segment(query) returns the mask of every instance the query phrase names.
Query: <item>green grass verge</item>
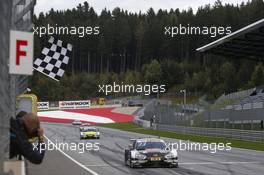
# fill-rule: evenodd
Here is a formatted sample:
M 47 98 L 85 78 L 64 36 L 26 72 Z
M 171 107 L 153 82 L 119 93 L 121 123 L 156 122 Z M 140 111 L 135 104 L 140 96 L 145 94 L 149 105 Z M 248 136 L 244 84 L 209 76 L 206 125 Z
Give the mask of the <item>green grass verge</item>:
M 162 131 L 147 129 L 140 127 L 132 123 L 114 123 L 112 124 L 106 124 L 100 125 L 100 126 L 108 128 L 117 129 L 121 130 L 126 131 L 144 134 L 157 136 L 182 140 L 189 140 L 194 142 L 209 143 L 229 143 L 233 144 L 230 146 L 234 147 L 248 149 L 263 151 L 264 151 L 264 143 L 245 141 L 237 140 L 228 138 L 216 137 L 201 136 L 193 135 L 180 134 L 175 132 L 163 131 Z

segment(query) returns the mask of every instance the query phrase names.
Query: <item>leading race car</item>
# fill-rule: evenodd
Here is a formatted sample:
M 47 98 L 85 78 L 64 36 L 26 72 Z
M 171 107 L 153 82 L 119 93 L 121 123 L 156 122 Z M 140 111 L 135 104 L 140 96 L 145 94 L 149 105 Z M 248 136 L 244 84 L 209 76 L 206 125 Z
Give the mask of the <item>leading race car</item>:
M 83 128 L 80 132 L 80 137 L 81 141 L 83 139 L 93 138 L 98 139 L 100 138 L 100 134 L 99 129 L 92 127 L 87 127 Z
M 178 157 L 177 150 L 172 148 L 169 148 L 166 144 L 164 140 L 155 138 L 144 138 L 142 139 L 132 139 L 128 149 L 125 150 L 125 164 L 131 167 L 132 168 L 136 167 L 151 166 L 166 166 L 178 168 Z
M 81 125 L 83 123 L 79 120 L 74 120 L 72 123 L 72 125 Z

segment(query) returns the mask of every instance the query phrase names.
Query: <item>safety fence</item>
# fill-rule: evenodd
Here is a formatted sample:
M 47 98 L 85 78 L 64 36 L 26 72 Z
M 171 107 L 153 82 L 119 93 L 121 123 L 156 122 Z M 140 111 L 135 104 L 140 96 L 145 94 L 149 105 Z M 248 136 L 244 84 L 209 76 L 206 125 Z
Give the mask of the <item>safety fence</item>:
M 229 121 L 233 122 L 238 121 L 259 121 L 264 120 L 264 108 L 251 108 L 253 109 L 237 110 L 232 109 L 224 110 L 218 110 L 206 111 L 204 115 L 205 115 L 205 120 L 210 121 Z
M 192 127 L 188 127 L 172 125 L 159 124 L 155 124 L 155 129 L 160 130 L 174 132 L 182 134 L 203 136 L 218 137 L 235 139 L 240 140 L 249 141 L 260 142 L 264 143 L 264 131 L 241 130 L 235 129 L 230 129 L 212 128 Z M 138 114 L 133 121 L 135 124 L 145 128 L 151 128 L 150 123 L 150 122 L 141 118 Z
M 197 105 L 188 104 L 186 105 L 172 105 L 168 102 L 170 101 L 159 100 L 155 100 L 155 99 L 145 105 L 144 114 L 143 118 L 142 119 L 150 121 L 155 115 L 155 120 L 157 123 L 166 124 L 172 124 L 183 125 L 191 119 L 195 113 L 199 112 L 202 109 Z
M 251 141 L 260 142 L 264 143 L 264 131 L 257 131 L 245 130 L 229 129 L 211 128 L 191 127 L 187 127 L 171 125 L 166 125 L 158 124 L 157 127 L 158 125 L 157 129 L 166 131 L 170 131 L 179 133 L 183 134 L 194 135 L 206 136 L 215 137 L 219 137 L 235 139 L 247 141 Z
M 264 131 L 245 130 L 237 129 L 212 128 L 198 127 L 192 127 L 180 126 L 175 124 L 174 125 L 172 120 L 170 124 L 167 124 L 161 123 L 157 121 L 153 126 L 155 126 L 156 127 L 151 129 L 156 129 L 160 130 L 167 131 L 175 132 L 183 134 L 194 135 L 206 136 L 215 137 L 229 138 L 234 139 L 248 141 L 260 142 L 264 143 Z M 149 107 L 149 105 L 153 105 L 153 101 L 149 102 L 146 106 L 142 108 L 135 114 L 136 116 L 133 122 L 138 125 L 147 128 L 151 128 L 151 125 L 149 119 L 145 116 L 146 114 L 146 107 Z M 258 111 L 258 112 L 263 114 L 264 112 L 264 111 Z M 263 109 L 259 109 L 257 110 L 261 110 Z

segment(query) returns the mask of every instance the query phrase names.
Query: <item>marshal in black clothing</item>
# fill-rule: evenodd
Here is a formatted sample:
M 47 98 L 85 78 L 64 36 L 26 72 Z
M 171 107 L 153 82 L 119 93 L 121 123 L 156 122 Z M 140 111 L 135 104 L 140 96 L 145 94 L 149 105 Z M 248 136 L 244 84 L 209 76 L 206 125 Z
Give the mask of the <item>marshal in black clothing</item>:
M 17 119 L 11 118 L 10 123 L 10 158 L 20 157 L 23 156 L 32 163 L 36 164 L 40 164 L 42 161 L 44 157 L 45 153 L 45 151 L 39 152 L 41 144 L 43 146 L 45 145 L 39 143 L 37 149 L 34 149 L 34 146 L 30 142 L 25 130 L 25 126 L 23 120 L 18 118 Z M 45 148 L 41 149 L 44 150 L 44 149 Z

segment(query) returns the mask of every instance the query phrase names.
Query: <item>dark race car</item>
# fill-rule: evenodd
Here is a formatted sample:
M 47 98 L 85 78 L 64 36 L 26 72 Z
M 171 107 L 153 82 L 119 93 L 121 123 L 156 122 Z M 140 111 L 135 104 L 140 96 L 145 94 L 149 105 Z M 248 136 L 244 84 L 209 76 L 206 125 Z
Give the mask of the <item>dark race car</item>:
M 158 167 L 162 166 L 171 167 L 178 167 L 178 156 L 177 151 L 178 150 L 169 148 L 166 144 L 162 139 L 152 138 L 146 138 L 142 139 L 131 140 L 132 142 L 129 146 L 129 148 L 125 150 L 125 164 L 131 167 L 132 168 L 136 167 L 153 166 Z

